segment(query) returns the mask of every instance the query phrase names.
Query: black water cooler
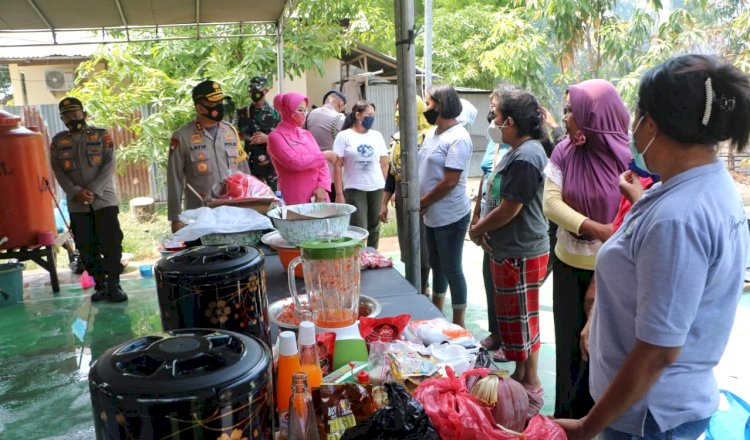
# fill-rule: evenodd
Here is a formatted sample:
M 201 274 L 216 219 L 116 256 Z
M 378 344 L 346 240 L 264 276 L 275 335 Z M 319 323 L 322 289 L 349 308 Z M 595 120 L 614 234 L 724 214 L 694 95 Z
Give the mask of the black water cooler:
M 162 323 L 164 331 L 185 328 L 213 328 L 229 330 L 257 337 L 270 346 L 270 321 L 267 315 L 268 305 L 263 254 L 255 248 L 235 245 L 218 246 L 200 246 L 179 252 L 159 260 L 155 266 L 155 276 Z
M 92 365 L 89 375 L 89 385 L 97 440 L 131 439 L 148 440 L 164 439 L 175 440 L 213 440 L 224 438 L 271 439 L 273 431 L 273 409 L 272 360 L 269 348 L 256 338 L 233 332 L 211 329 L 182 329 L 135 339 L 108 350 Z

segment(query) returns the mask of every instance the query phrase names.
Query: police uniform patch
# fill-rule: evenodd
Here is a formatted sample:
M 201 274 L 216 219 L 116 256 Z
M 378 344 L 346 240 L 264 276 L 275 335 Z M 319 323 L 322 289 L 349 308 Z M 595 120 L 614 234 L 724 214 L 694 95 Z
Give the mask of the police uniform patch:
M 99 140 L 99 136 L 96 134 L 92 134 L 88 136 L 88 139 L 91 141 L 97 141 Z
M 176 149 L 179 145 L 179 141 L 177 138 L 173 137 L 170 142 L 170 153 Z
M 93 155 L 92 154 L 91 159 L 92 164 L 97 165 L 101 163 L 102 159 L 103 158 L 99 155 Z
M 63 163 L 63 167 L 65 170 L 69 170 L 73 168 L 73 164 L 71 160 L 65 160 Z
M 234 137 L 232 132 L 227 131 L 225 134 L 225 140 L 230 141 L 234 140 Z
M 201 135 L 196 133 L 191 136 L 191 143 L 196 144 L 200 144 L 202 141 L 202 137 Z
M 197 170 L 202 173 L 208 171 L 208 164 L 204 162 L 202 162 L 197 164 Z
M 202 161 L 206 160 L 206 156 L 205 153 L 201 152 L 200 151 L 197 155 L 197 159 L 201 161 Z
M 59 142 L 60 145 L 71 145 L 72 143 L 70 139 L 66 138 L 62 139 Z
M 109 132 L 105 132 L 104 137 L 105 146 L 108 148 L 113 148 L 113 140 L 111 135 Z

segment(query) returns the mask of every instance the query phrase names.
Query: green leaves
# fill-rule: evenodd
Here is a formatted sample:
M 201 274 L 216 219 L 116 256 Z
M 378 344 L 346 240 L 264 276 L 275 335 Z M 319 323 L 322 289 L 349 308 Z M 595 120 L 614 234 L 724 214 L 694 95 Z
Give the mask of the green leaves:
M 250 77 L 264 75 L 276 82 L 277 43 L 273 37 L 274 28 L 264 25 L 244 25 L 240 28 L 227 26 L 201 26 L 199 39 L 194 39 L 198 32 L 194 27 L 159 29 L 164 41 L 102 46 L 91 59 L 79 66 L 77 88 L 71 93 L 85 101 L 91 118 L 97 125 L 125 127 L 136 135 L 136 140 L 120 151 L 121 157 L 128 161 L 144 160 L 165 166 L 171 134 L 180 126 L 196 116 L 190 94 L 192 87 L 201 80 L 209 78 L 219 82 L 226 93 L 234 98 L 232 103 L 238 107 L 250 103 L 247 93 Z M 284 64 L 286 75 L 297 77 L 309 70 L 320 70 L 325 60 L 338 56 L 342 49 L 358 41 L 367 41 L 386 34 L 387 27 L 393 36 L 391 20 L 387 20 L 382 9 L 363 0 L 299 1 L 294 15 L 286 24 L 284 31 Z M 153 113 L 137 122 L 133 122 L 139 108 L 153 109 Z M 226 38 L 241 33 L 269 36 Z M 349 28 L 342 27 L 341 19 L 349 19 Z

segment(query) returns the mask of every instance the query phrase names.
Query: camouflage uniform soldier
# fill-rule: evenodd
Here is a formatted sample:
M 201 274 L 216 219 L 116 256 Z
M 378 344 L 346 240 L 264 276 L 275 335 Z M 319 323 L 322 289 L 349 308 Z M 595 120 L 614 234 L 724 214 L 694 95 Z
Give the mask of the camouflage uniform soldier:
M 253 102 L 249 105 L 238 110 L 235 115 L 234 124 L 238 129 L 245 142 L 244 147 L 248 157 L 248 162 L 251 174 L 263 181 L 275 191 L 277 179 L 276 172 L 267 151 L 267 135 L 281 122 L 278 112 L 264 99 L 269 90 L 267 78 L 255 76 L 251 80 L 248 91 Z

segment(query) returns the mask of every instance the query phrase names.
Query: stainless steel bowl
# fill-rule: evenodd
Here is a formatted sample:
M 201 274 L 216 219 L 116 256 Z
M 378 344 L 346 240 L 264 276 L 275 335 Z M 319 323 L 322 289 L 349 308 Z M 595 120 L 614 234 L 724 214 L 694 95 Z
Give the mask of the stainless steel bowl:
M 289 297 L 284 299 L 273 302 L 268 306 L 268 310 L 271 322 L 276 325 L 281 329 L 286 330 L 291 330 L 296 331 L 299 325 L 282 322 L 277 319 L 284 307 L 292 303 L 292 298 Z M 366 307 L 369 311 L 369 314 L 364 315 L 368 317 L 376 317 L 382 312 L 382 306 L 379 301 L 371 297 L 364 295 L 360 295 L 360 310 Z M 306 295 L 299 295 L 300 301 L 306 303 L 307 299 Z

